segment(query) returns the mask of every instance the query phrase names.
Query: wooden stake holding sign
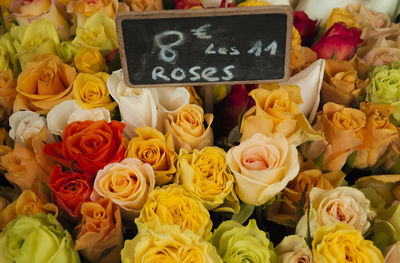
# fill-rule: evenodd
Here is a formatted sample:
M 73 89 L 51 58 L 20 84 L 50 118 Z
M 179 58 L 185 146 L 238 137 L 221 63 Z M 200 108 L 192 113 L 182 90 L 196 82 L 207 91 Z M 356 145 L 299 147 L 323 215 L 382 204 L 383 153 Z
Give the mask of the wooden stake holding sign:
M 205 85 L 209 86 L 206 98 L 206 111 L 212 111 L 212 85 L 219 84 L 252 84 L 283 81 L 288 79 L 289 73 L 293 11 L 289 6 L 265 6 L 257 7 L 160 11 L 117 13 L 116 21 L 122 67 L 126 84 L 132 88 L 186 86 L 194 86 Z

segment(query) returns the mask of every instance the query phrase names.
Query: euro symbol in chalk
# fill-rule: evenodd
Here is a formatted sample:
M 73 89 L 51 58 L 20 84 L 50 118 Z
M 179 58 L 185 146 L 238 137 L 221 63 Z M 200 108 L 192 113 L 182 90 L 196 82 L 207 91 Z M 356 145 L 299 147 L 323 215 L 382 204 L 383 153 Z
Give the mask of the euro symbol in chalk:
M 195 37 L 196 36 L 199 39 L 210 39 L 213 37 L 209 35 L 208 35 L 206 31 L 207 28 L 211 26 L 210 24 L 206 24 L 196 29 L 191 29 L 191 31 Z

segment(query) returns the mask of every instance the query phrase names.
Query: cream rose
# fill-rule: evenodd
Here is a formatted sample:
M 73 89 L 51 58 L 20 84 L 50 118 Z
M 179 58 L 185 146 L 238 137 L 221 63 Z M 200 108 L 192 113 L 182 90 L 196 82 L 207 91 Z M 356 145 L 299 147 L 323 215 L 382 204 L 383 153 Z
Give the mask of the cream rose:
M 132 219 L 139 215 L 140 211 L 147 199 L 148 194 L 154 189 L 155 183 L 154 173 L 150 164 L 142 164 L 141 161 L 135 158 L 127 158 L 119 163 L 112 163 L 107 165 L 102 169 L 98 171 L 94 184 L 93 191 L 91 198 L 93 201 L 97 201 L 97 195 L 109 198 L 121 207 L 121 214 L 126 219 Z
M 397 263 L 400 257 L 400 241 L 386 248 L 384 256 L 384 263 Z
M 20 111 L 12 114 L 9 119 L 9 124 L 11 128 L 9 132 L 10 137 L 19 143 L 25 146 L 25 142 L 32 139 L 36 135 L 40 133 L 43 127 L 46 127 L 45 118 L 40 116 L 39 114 L 31 111 Z
M 75 121 L 80 121 L 93 120 L 91 121 L 105 120 L 111 122 L 110 111 L 103 107 L 100 108 L 86 109 L 79 107 L 75 100 L 67 100 L 57 105 L 50 110 L 47 115 L 47 122 L 48 128 L 52 134 L 58 135 L 62 135 L 63 129 L 69 124 Z
M 185 88 L 173 88 L 151 89 L 150 88 L 140 89 L 130 88 L 125 84 L 122 70 L 112 72 L 114 73 L 108 78 L 107 85 L 109 91 L 111 95 L 118 104 L 121 115 L 122 122 L 126 124 L 125 133 L 130 139 L 137 134 L 133 131 L 139 127 L 147 126 L 156 128 L 162 132 L 164 129 L 164 120 L 168 114 L 173 114 L 184 105 L 189 103 L 190 94 Z
M 281 134 L 277 134 L 272 137 L 268 137 L 261 134 L 256 134 L 246 140 L 241 142 L 240 145 L 233 147 L 227 152 L 227 163 L 230 169 L 232 170 L 237 181 L 237 193 L 240 199 L 245 203 L 258 206 L 265 203 L 285 188 L 289 181 L 293 180 L 297 175 L 299 171 L 298 153 L 295 145 L 289 144 L 286 138 Z
M 291 235 L 285 237 L 279 245 L 274 248 L 279 257 L 282 263 L 312 263 L 313 261 L 312 253 L 310 249 L 305 241 L 302 237 L 295 235 Z
M 364 234 L 370 226 L 369 220 L 371 220 L 376 216 L 375 212 L 370 209 L 370 201 L 366 198 L 362 192 L 357 189 L 349 187 L 338 187 L 331 190 L 325 190 L 318 188 L 312 188 L 310 195 L 310 219 L 309 217 L 311 235 L 314 236 L 315 230 L 320 226 L 332 225 L 338 222 L 348 223 Z M 305 214 L 300 220 L 296 228 L 296 234 L 305 237 L 307 232 L 307 217 Z

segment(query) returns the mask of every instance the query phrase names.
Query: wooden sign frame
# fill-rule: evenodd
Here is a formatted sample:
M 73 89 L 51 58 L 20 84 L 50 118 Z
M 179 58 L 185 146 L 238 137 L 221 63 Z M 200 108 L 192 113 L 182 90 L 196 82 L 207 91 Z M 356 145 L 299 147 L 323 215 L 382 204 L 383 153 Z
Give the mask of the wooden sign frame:
M 290 56 L 291 55 L 293 16 L 293 10 L 290 6 L 282 5 L 271 5 L 267 6 L 247 7 L 234 8 L 202 9 L 176 10 L 167 10 L 140 12 L 127 12 L 117 13 L 115 18 L 118 38 L 121 61 L 125 84 L 130 87 L 135 88 L 171 87 L 192 86 L 219 85 L 250 84 L 254 84 L 285 81 L 289 78 Z M 266 79 L 258 80 L 236 81 L 199 82 L 177 83 L 147 84 L 141 84 L 135 85 L 130 82 L 127 61 L 127 57 L 125 51 L 125 47 L 122 30 L 122 21 L 126 20 L 139 19 L 172 18 L 195 17 L 209 17 L 222 16 L 245 15 L 276 14 L 286 14 L 287 18 L 286 39 L 284 71 L 284 74 L 283 78 L 270 80 Z

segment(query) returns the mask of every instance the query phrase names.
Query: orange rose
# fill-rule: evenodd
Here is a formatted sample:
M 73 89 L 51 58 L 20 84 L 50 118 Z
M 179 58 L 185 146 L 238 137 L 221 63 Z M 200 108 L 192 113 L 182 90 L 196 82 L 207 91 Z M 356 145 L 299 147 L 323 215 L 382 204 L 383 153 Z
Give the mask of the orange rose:
M 38 113 L 45 114 L 56 105 L 65 100 L 72 99 L 72 85 L 77 73 L 76 72 L 75 68 L 63 63 L 60 58 L 51 54 L 40 56 L 34 60 L 27 63 L 27 65 L 18 77 L 17 84 L 17 95 L 14 104 L 14 112 L 24 109 L 25 110 L 30 110 Z
M 389 121 L 389 116 L 395 112 L 396 108 L 387 104 L 380 104 L 366 103 L 362 102 L 359 109 L 366 114 L 367 119 L 365 127 L 361 131 L 363 135 L 363 143 L 357 148 L 358 152 L 353 164 L 353 166 L 361 169 L 371 167 L 376 164 L 386 151 L 390 145 L 390 144 L 399 139 L 399 134 L 396 127 Z
M 7 70 L 0 73 L 0 109 L 2 113 L 0 116 L 0 121 L 6 121 L 11 113 L 13 105 L 16 95 L 16 82 L 12 75 L 12 73 L 10 69 Z
M 108 122 L 104 120 L 94 121 L 88 121 L 81 122 L 77 121 L 73 122 L 64 128 L 62 137 L 62 141 L 51 144 L 44 145 L 44 152 L 66 167 L 70 167 L 74 166 L 77 170 L 94 175 L 107 164 L 123 160 L 125 150 L 122 143 L 123 139 L 123 130 L 125 126 L 122 122 L 114 121 Z
M 37 194 L 30 190 L 24 190 L 20 195 L 17 200 L 10 204 L 3 210 L 0 213 L 0 229 L 4 229 L 8 222 L 9 222 L 16 218 L 21 214 L 27 215 L 31 214 L 35 215 L 39 213 L 51 214 L 57 217 L 58 213 L 58 209 L 56 205 L 52 203 L 46 202 L 45 200 L 41 200 L 39 196 L 35 195 Z
M 315 159 L 319 157 L 323 153 L 323 169 L 331 171 L 341 169 L 345 163 L 348 156 L 356 150 L 362 143 L 363 135 L 362 137 L 361 129 L 366 125 L 366 116 L 362 111 L 351 108 L 347 108 L 341 105 L 336 104 L 332 102 L 328 102 L 323 107 L 323 112 L 317 116 L 317 121 L 313 128 L 324 132 L 325 137 L 325 141 L 314 141 L 301 146 L 304 157 Z
M 145 11 L 160 10 L 164 10 L 162 0 L 128 0 L 127 2 L 132 10 L 133 11 Z
M 114 204 L 108 199 L 103 198 L 97 202 L 87 202 L 83 203 L 81 208 L 82 220 L 81 224 L 75 228 L 78 233 L 75 244 L 75 250 L 79 250 L 82 255 L 91 262 L 105 263 L 108 262 L 118 262 L 120 259 L 120 253 L 123 244 L 122 227 L 120 211 L 119 206 Z M 104 251 L 111 249 L 110 253 L 105 256 L 102 255 Z
M 105 15 L 113 19 L 114 19 L 116 13 L 118 8 L 118 0 L 73 0 L 68 3 L 67 9 L 68 13 L 72 13 L 76 18 L 76 26 L 78 27 L 83 25 L 87 19 L 89 17 L 96 13 L 100 13 Z
M 324 80 L 322 85 L 321 94 L 324 102 L 333 102 L 344 105 L 349 107 L 355 105 L 355 101 L 357 97 L 364 94 L 369 81 L 368 76 L 370 67 L 362 60 L 355 56 L 350 61 L 329 59 L 326 60 Z

